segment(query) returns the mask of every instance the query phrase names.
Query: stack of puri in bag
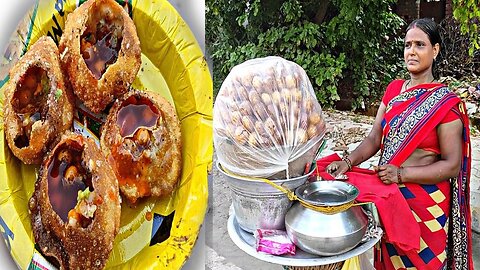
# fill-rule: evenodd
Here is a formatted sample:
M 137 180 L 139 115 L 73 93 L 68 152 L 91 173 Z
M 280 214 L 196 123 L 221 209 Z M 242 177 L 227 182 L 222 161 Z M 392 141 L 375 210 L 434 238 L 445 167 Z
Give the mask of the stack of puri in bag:
M 247 61 L 233 68 L 223 83 L 217 97 L 214 108 L 214 142 L 220 164 L 226 170 L 237 175 L 275 179 L 281 179 L 297 177 L 304 174 L 305 166 L 312 162 L 325 134 L 325 122 L 322 116 L 321 107 L 316 98 L 311 84 L 304 70 L 297 64 L 279 57 L 270 56 Z

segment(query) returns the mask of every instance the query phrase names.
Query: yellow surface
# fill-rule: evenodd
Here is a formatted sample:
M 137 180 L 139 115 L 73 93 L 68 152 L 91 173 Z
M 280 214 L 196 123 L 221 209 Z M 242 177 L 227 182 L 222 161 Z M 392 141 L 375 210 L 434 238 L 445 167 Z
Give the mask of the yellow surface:
M 183 165 L 181 180 L 176 191 L 171 196 L 158 199 L 151 198 L 142 202 L 134 209 L 122 203 L 121 226 L 107 265 L 107 269 L 179 269 L 188 258 L 195 243 L 206 211 L 208 195 L 207 169 L 211 167 L 213 150 L 212 145 L 212 103 L 213 87 L 206 61 L 191 31 L 174 8 L 166 1 L 136 1 L 131 1 L 133 18 L 141 44 L 142 54 L 142 66 L 132 86 L 145 91 L 156 91 L 173 103 L 181 121 Z M 0 216 L 7 227 L 0 228 L 2 232 L 13 231 L 13 239 L 9 238 L 12 256 L 22 269 L 28 268 L 35 250 L 27 204 L 33 192 L 38 166 L 25 166 L 11 154 L 1 131 L 0 146 Z M 67 15 L 76 8 L 76 1 L 69 0 L 60 4 L 53 0 L 38 2 L 19 26 L 23 42 L 29 46 L 42 36 L 48 34 L 58 41 Z M 144 215 L 148 212 L 157 213 L 165 216 L 171 214 L 175 210 L 175 214 L 169 238 L 160 244 L 149 246 L 153 221 L 147 221 Z M 3 107 L 4 96 L 2 91 L 0 107 Z
M 345 261 L 341 270 L 360 270 L 361 268 L 359 258 L 359 256 L 357 256 L 350 258 Z

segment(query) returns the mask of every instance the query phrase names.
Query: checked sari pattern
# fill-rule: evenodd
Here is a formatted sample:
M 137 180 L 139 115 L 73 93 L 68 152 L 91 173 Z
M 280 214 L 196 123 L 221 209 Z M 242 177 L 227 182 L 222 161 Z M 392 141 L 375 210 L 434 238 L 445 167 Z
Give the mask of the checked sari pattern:
M 432 129 L 436 127 L 451 108 L 462 119 L 464 128 L 463 135 L 464 144 L 463 151 L 463 158 L 459 175 L 455 178 L 433 185 L 426 185 L 407 183 L 398 187 L 405 198 L 415 218 L 420 229 L 419 250 L 409 250 L 405 251 L 383 239 L 375 251 L 375 266 L 377 270 L 404 269 L 459 269 L 466 270 L 473 269 L 473 262 L 471 256 L 471 221 L 469 205 L 470 147 L 468 118 L 466 114 L 465 106 L 458 97 L 445 86 L 436 84 L 433 88 L 418 87 L 401 94 L 391 100 L 387 105 L 386 111 L 382 125 L 383 130 L 382 153 L 379 164 L 391 164 L 399 166 L 407 159 Z M 404 237 L 408 237 L 407 231 Z

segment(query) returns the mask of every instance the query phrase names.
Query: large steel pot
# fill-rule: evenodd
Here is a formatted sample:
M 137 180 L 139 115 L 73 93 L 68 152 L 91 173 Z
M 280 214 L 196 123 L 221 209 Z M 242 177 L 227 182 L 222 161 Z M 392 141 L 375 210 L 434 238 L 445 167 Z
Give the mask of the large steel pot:
M 232 202 L 234 209 L 236 218 L 238 223 L 243 230 L 253 233 L 257 228 L 266 229 L 285 229 L 285 215 L 288 209 L 291 207 L 292 203 L 284 193 L 276 188 L 260 180 L 257 180 L 231 174 L 224 170 L 220 163 L 217 162 L 218 170 L 224 175 L 231 190 L 232 198 Z M 293 190 L 306 182 L 309 177 L 315 170 L 314 166 L 308 174 L 296 178 L 277 180 L 271 180 L 276 184 L 290 190 Z
M 285 217 L 286 230 L 289 237 L 298 247 L 307 252 L 323 256 L 331 256 L 340 254 L 348 251 L 352 249 L 360 243 L 366 231 L 368 224 L 368 219 L 360 206 L 354 206 L 335 214 L 328 214 L 307 208 L 297 202 L 290 208 Z M 317 181 L 298 187 L 295 192 L 297 197 L 313 205 L 322 206 L 340 206 L 353 202 L 358 195 L 358 189 L 354 186 L 345 182 L 339 181 Z

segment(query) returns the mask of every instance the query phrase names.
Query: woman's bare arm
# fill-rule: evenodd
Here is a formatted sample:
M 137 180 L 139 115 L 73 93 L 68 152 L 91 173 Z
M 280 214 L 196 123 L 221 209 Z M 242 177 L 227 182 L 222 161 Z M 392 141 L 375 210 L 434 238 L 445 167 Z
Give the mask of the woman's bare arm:
M 458 176 L 461 164 L 462 154 L 462 146 L 463 142 L 462 138 L 463 124 L 459 119 L 448 123 L 442 124 L 437 127 L 437 131 L 441 154 L 441 159 L 429 165 L 413 167 L 405 167 L 402 172 L 402 181 L 421 184 L 435 184 L 453 177 Z
M 420 184 L 435 184 L 458 175 L 460 168 L 462 156 L 462 137 L 463 125 L 460 120 L 456 120 L 449 123 L 442 124 L 437 127 L 437 131 L 441 154 L 440 159 L 439 160 L 427 165 L 411 166 L 405 166 L 400 172 L 402 182 L 408 182 Z M 397 183 L 399 182 L 398 176 L 399 168 L 394 165 L 388 164 L 377 167 L 379 178 L 386 184 Z

